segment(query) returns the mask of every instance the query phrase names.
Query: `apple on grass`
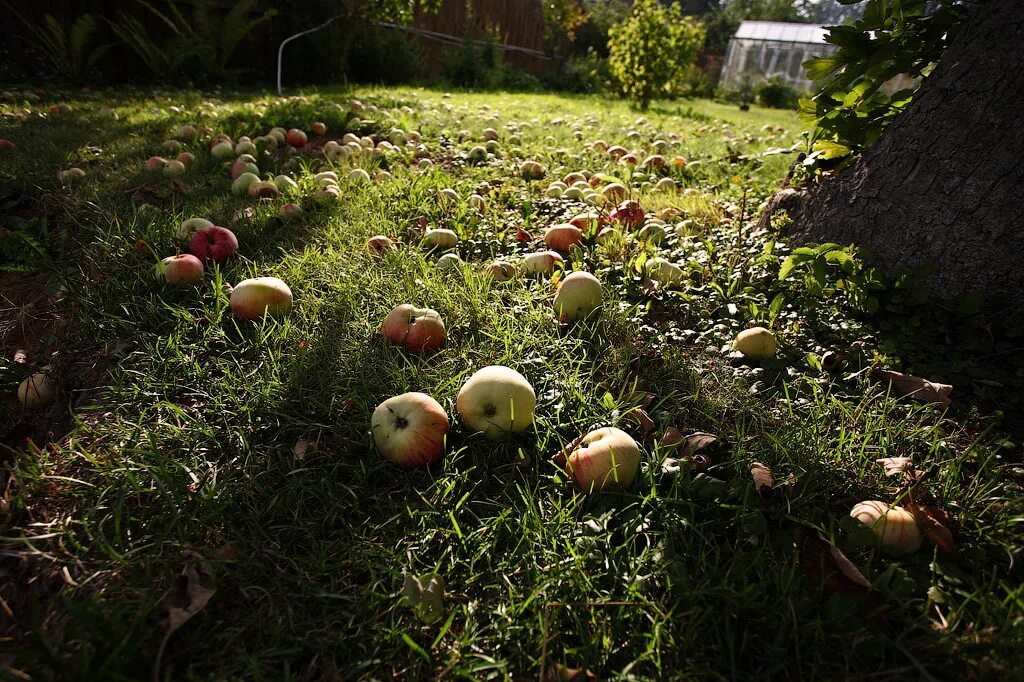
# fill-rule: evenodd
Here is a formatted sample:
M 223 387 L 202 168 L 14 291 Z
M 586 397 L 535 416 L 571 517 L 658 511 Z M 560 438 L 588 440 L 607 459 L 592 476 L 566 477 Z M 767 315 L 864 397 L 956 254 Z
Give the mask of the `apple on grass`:
M 393 309 L 385 319 L 382 325 L 381 332 L 389 343 L 402 347 L 409 351 L 422 352 L 434 352 L 445 343 L 446 333 L 442 318 L 437 311 L 429 308 L 419 309 L 410 304 L 401 304 Z
M 555 264 L 564 262 L 561 256 L 556 251 L 545 251 L 527 254 L 524 257 L 524 267 L 527 274 L 537 275 L 542 274 L 551 274 L 554 270 Z
M 584 234 L 580 228 L 570 224 L 557 224 L 546 229 L 543 237 L 546 245 L 553 250 L 563 252 L 568 252 L 573 245 L 581 243 L 584 238 Z
M 458 236 L 453 230 L 442 228 L 438 229 L 429 229 L 423 239 L 424 245 L 431 247 L 445 249 L 455 247 L 459 240 Z
M 306 133 L 299 129 L 293 128 L 288 131 L 286 137 L 287 144 L 295 148 L 304 147 L 307 143 L 308 139 Z
M 192 237 L 189 244 L 190 251 L 201 260 L 212 260 L 218 263 L 223 263 L 238 250 L 239 246 L 237 239 L 233 232 L 226 228 L 218 226 L 210 226 L 199 229 Z
M 322 135 L 326 134 L 327 130 L 326 124 L 322 122 L 318 121 L 313 123 L 310 128 L 311 132 L 316 135 Z
M 496 282 L 503 282 L 511 280 L 515 275 L 515 268 L 513 264 L 505 261 L 494 261 L 484 267 L 484 273 L 488 275 Z
M 234 148 L 230 141 L 222 141 L 215 144 L 211 149 L 211 155 L 214 159 L 221 160 L 225 160 L 235 156 Z
M 202 280 L 204 275 L 204 267 L 202 261 L 192 254 L 180 254 L 162 259 L 154 268 L 156 276 L 170 284 L 175 285 L 187 286 L 196 284 Z
M 286 315 L 291 311 L 293 298 L 291 290 L 283 281 L 275 277 L 260 277 L 244 280 L 233 288 L 230 298 L 230 306 L 235 315 L 246 320 L 253 320 L 261 318 L 265 314 L 275 318 Z
M 18 388 L 18 397 L 26 409 L 34 410 L 44 407 L 52 401 L 55 390 L 55 384 L 52 378 L 45 373 L 40 372 L 32 375 L 21 382 Z
M 302 214 L 302 208 L 298 204 L 292 203 L 286 203 L 280 207 L 279 212 L 280 217 L 285 220 L 291 220 Z
M 603 298 L 603 290 L 600 281 L 593 275 L 587 272 L 573 272 L 560 283 L 554 301 L 554 308 L 560 322 L 567 322 L 585 319 L 600 308 Z
M 456 403 L 457 410 L 464 424 L 492 440 L 498 440 L 506 435 L 526 429 L 533 423 L 536 395 L 532 386 L 521 374 L 506 366 L 489 366 L 478 371 L 468 379 L 459 392 Z
M 157 172 L 163 170 L 168 161 L 164 158 L 159 156 L 153 156 L 146 160 L 145 167 L 147 172 Z
M 638 472 L 640 459 L 639 447 L 633 438 L 619 428 L 607 427 L 589 432 L 573 445 L 571 451 L 565 457 L 565 471 L 584 492 L 628 488 L 634 481 Z
M 246 194 L 250 185 L 255 182 L 260 182 L 259 177 L 255 174 L 251 172 L 244 172 L 234 180 L 231 187 L 232 194 L 236 196 L 242 196 Z
M 425 466 L 440 460 L 444 454 L 445 438 L 449 428 L 448 418 L 442 406 L 430 396 L 420 392 L 410 392 L 387 399 L 376 407 L 371 418 L 371 429 L 377 449 L 384 458 L 404 468 L 409 469 Z
M 182 176 L 185 172 L 186 168 L 183 162 L 176 160 L 167 161 L 163 168 L 163 175 L 170 178 L 176 178 Z
M 659 257 L 649 260 L 646 264 L 647 271 L 649 276 L 664 286 L 668 286 L 682 281 L 684 277 L 684 272 L 680 267 L 664 258 Z
M 760 360 L 774 357 L 777 349 L 777 344 L 774 334 L 766 328 L 758 326 L 740 332 L 736 337 L 732 345 L 733 349 L 742 353 L 746 357 L 753 360 Z
M 213 226 L 212 222 L 203 218 L 194 217 L 183 221 L 179 227 L 177 233 L 177 238 L 184 241 L 190 240 L 195 233 L 200 229 Z
M 382 257 L 387 253 L 398 249 L 392 239 L 384 235 L 377 235 L 370 238 L 367 242 L 367 251 L 373 256 L 378 257 Z
M 918 550 L 922 543 L 922 534 L 913 514 L 904 508 L 896 505 L 890 506 L 880 501 L 865 501 L 856 505 L 849 514 L 863 525 L 871 529 L 874 533 L 878 544 L 887 551 L 894 554 L 909 554 Z
M 455 272 L 460 271 L 465 264 L 457 253 L 446 253 L 439 258 L 436 264 L 437 269 L 444 272 Z
M 645 218 L 645 212 L 641 204 L 634 200 L 628 200 L 621 203 L 610 213 L 609 217 L 612 221 L 619 222 L 629 227 L 634 227 L 642 224 Z

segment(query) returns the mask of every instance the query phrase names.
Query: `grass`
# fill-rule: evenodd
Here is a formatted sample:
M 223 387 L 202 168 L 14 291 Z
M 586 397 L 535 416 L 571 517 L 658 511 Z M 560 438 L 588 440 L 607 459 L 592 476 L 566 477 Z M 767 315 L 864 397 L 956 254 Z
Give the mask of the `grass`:
M 11 268 L 46 273 L 33 284 L 35 315 L 5 325 L 5 361 L 24 346 L 30 359 L 1 370 L 11 389 L 34 367 L 49 366 L 60 387 L 58 403 L 43 413 L 24 413 L 13 397 L 3 405 L 9 451 L 3 517 L 4 665 L 19 679 L 530 679 L 561 665 L 592 670 L 602 679 L 978 679 L 1018 674 L 1024 619 L 1020 564 L 1023 500 L 1017 436 L 1021 371 L 978 359 L 1007 356 L 1005 345 L 953 349 L 934 337 L 975 326 L 970 314 L 914 304 L 907 285 L 873 286 L 858 261 L 809 266 L 780 281 L 778 268 L 790 249 L 771 233 L 753 229 L 757 209 L 785 177 L 792 154 L 764 154 L 802 141 L 794 114 L 698 101 L 654 107 L 642 120 L 623 103 L 585 97 L 393 90 L 325 91 L 280 100 L 265 94 L 119 91 L 44 94 L 44 101 L 5 103 L 0 134 L 19 146 L 0 166 L 11 230 L 0 244 Z M 601 277 L 607 295 L 599 320 L 561 330 L 553 318 L 551 279 L 493 282 L 480 274 L 481 263 L 535 249 L 514 240 L 520 227 L 534 234 L 586 207 L 543 195 L 548 182 L 573 170 L 623 173 L 607 156 L 582 148 L 596 138 L 644 151 L 659 136 L 691 163 L 674 171 L 681 193 L 654 192 L 624 176 L 648 211 L 674 205 L 693 221 L 659 247 L 645 242 L 576 249 L 566 261 Z M 390 163 L 391 179 L 360 186 L 342 182 L 342 200 L 325 207 L 309 202 L 313 174 L 327 163 L 315 152 L 261 159 L 262 172 L 289 172 L 299 180 L 306 212 L 296 223 L 276 220 L 277 206 L 231 197 L 227 172 L 194 143 L 198 159 L 179 185 L 146 176 L 141 165 L 186 121 L 236 136 L 326 121 L 333 137 L 345 129 L 353 93 L 370 105 L 368 131 L 419 130 L 436 165 L 431 171 Z M 847 514 L 862 499 L 898 500 L 901 493 L 875 459 L 910 455 L 952 520 L 959 553 L 946 556 L 930 544 L 906 558 L 877 553 Z M 446 457 L 429 471 L 401 472 L 373 451 L 368 418 L 379 401 L 405 391 L 426 391 L 444 405 L 453 422 Z M 534 428 L 497 444 L 461 427 L 453 405 L 460 386 L 477 368 L 506 364 L 527 376 L 539 397 Z M 640 481 L 626 493 L 575 494 L 550 457 L 581 433 L 606 424 L 627 429 L 643 446 Z M 180 250 L 174 234 L 182 218 L 204 216 L 224 225 L 246 206 L 255 212 L 233 223 L 242 250 L 195 289 L 169 289 L 154 281 L 140 240 L 162 256 Z M 445 319 L 449 343 L 435 356 L 415 357 L 380 342 L 376 330 L 389 309 L 403 301 L 436 308 Z M 874 603 L 826 588 L 794 544 L 795 528 L 817 529 L 862 568 L 876 590 Z M 296 309 L 286 319 L 244 323 L 231 315 L 222 284 L 257 275 L 280 276 L 295 292 Z M 217 587 L 208 604 L 171 636 L 158 666 L 163 602 L 185 567 L 206 564 Z M 879 365 L 957 382 L 957 400 L 949 410 L 897 398 L 868 371 Z M 446 582 L 444 616 L 427 625 L 400 599 L 404 576 L 437 572 Z M 778 360 L 746 364 L 720 349 L 736 332 L 756 322 L 775 329 L 781 344 Z M 463 271 L 439 273 L 414 229 L 420 221 L 457 230 Z M 657 254 L 684 264 L 686 286 L 653 293 L 640 275 L 644 260 Z M 659 442 L 669 426 L 718 435 L 702 464 Z M 479 167 L 458 160 L 492 126 L 501 132 L 501 154 Z M 757 497 L 747 467 L 754 460 L 771 467 L 778 489 L 768 503 Z M 363 246 L 376 233 L 402 242 L 395 255 L 376 261 Z M 546 164 L 547 180 L 525 183 L 516 171 L 523 157 Z M 88 171 L 84 184 L 64 192 L 54 176 L 72 164 Z M 459 191 L 461 204 L 445 208 L 435 198 L 443 186 Z M 821 368 L 829 349 L 847 356 L 840 372 Z M 464 203 L 474 190 L 489 199 L 482 217 Z M 882 304 L 864 315 L 850 289 Z M 656 426 L 646 435 L 635 416 L 642 407 Z M 72 112 L 44 114 L 64 94 Z

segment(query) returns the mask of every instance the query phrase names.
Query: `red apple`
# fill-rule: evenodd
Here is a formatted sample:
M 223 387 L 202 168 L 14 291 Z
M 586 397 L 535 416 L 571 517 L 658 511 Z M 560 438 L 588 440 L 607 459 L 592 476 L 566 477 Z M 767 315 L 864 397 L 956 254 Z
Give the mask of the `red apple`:
M 638 158 L 633 154 L 626 154 L 619 159 L 619 162 L 624 164 L 637 165 L 639 162 Z
M 273 277 L 260 277 L 245 280 L 234 287 L 230 299 L 230 306 L 235 315 L 246 320 L 255 320 L 267 315 L 274 317 L 286 315 L 292 310 L 292 293 L 287 285 L 280 279 Z
M 445 329 L 441 316 L 433 309 L 420 309 L 408 304 L 403 304 L 394 308 L 385 319 L 382 328 L 382 333 L 391 344 L 401 346 L 410 351 L 425 352 L 433 352 L 445 343 Z
M 196 284 L 203 280 L 204 268 L 202 261 L 192 254 L 180 254 L 162 259 L 154 268 L 156 276 L 173 285 L 187 286 Z
M 425 466 L 440 460 L 444 454 L 445 438 L 449 428 L 448 418 L 441 405 L 431 397 L 422 393 L 410 392 L 384 400 L 375 410 L 371 418 L 371 429 L 376 447 L 384 458 L 407 469 Z
M 191 252 L 201 260 L 212 260 L 221 264 L 239 249 L 239 245 L 237 239 L 233 232 L 226 228 L 217 226 L 211 226 L 199 229 L 190 240 L 189 248 Z
M 299 129 L 292 128 L 287 133 L 286 140 L 288 145 L 298 148 L 305 146 L 308 140 L 306 133 Z
M 181 152 L 176 158 L 176 160 L 187 166 L 192 163 L 195 159 L 193 154 L 189 152 Z
M 647 156 L 642 163 L 645 168 L 664 168 L 666 165 L 666 161 L 663 155 L 657 154 Z
M 151 156 L 146 162 L 145 167 L 148 172 L 155 172 L 162 171 L 167 162 L 167 160 L 159 156 Z
M 326 124 L 318 121 L 311 125 L 311 132 L 315 135 L 324 135 L 327 130 Z
M 292 203 L 286 203 L 280 207 L 279 214 L 282 219 L 290 220 L 298 216 L 302 213 L 302 209 L 298 204 Z
M 569 224 L 558 224 L 546 229 L 544 235 L 545 244 L 551 249 L 562 252 L 568 252 L 573 245 L 581 243 L 584 238 L 584 233 L 576 226 Z

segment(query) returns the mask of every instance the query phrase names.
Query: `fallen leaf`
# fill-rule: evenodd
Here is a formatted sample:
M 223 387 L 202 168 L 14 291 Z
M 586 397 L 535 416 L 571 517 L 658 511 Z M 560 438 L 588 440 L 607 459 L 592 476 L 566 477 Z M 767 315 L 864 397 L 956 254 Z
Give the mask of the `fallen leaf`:
M 948 523 L 948 518 L 944 511 L 936 507 L 913 502 L 909 502 L 904 506 L 914 517 L 919 527 L 927 538 L 947 554 L 956 554 L 955 542 L 952 533 L 944 524 Z
M 771 470 L 765 465 L 759 462 L 752 462 L 747 466 L 754 482 L 755 489 L 762 501 L 768 500 L 772 495 L 774 482 Z
M 656 425 L 644 409 L 640 408 L 636 408 L 629 411 L 627 414 L 637 421 L 641 428 L 643 435 L 646 436 L 652 432 Z
M 648 296 L 654 296 L 658 291 L 660 287 L 659 283 L 651 278 L 644 276 L 641 281 L 640 286 L 641 290 Z
M 664 431 L 660 440 L 660 445 L 663 447 L 672 447 L 678 445 L 683 442 L 683 437 L 681 432 L 675 427 L 668 427 Z
M 581 669 L 571 668 L 557 663 L 548 667 L 544 672 L 542 676 L 542 682 L 596 682 L 598 678 L 594 673 L 586 669 Z
M 952 385 L 937 383 L 925 379 L 888 370 L 878 370 L 877 375 L 884 380 L 889 380 L 893 389 L 903 397 L 909 397 L 924 402 L 940 404 L 945 407 L 952 403 L 949 396 L 953 389 Z
M 915 476 L 920 476 L 924 473 L 913 468 L 912 458 L 908 457 L 892 457 L 874 460 L 878 463 L 882 464 L 886 476 L 894 476 L 906 473 Z
M 816 530 L 802 526 L 795 530 L 795 538 L 801 566 L 810 580 L 817 583 L 822 583 L 827 593 L 866 594 L 872 589 L 870 583 L 859 570 L 840 550 L 830 543 Z
M 516 241 L 522 243 L 528 242 L 533 240 L 532 235 L 521 227 L 519 227 L 517 232 Z
M 444 616 L 444 593 L 445 587 L 443 578 L 434 572 L 420 576 L 405 574 L 402 597 L 415 611 L 420 619 L 426 623 L 435 623 Z
M 718 439 L 716 435 L 704 432 L 696 432 L 685 437 L 685 446 L 683 452 L 684 456 L 693 456 L 697 453 L 713 445 Z
M 171 589 L 164 598 L 163 604 L 166 614 L 163 623 L 168 636 L 174 632 L 206 606 L 216 591 L 213 572 L 210 566 L 200 558 L 196 557 L 198 560 L 186 566 L 176 579 Z

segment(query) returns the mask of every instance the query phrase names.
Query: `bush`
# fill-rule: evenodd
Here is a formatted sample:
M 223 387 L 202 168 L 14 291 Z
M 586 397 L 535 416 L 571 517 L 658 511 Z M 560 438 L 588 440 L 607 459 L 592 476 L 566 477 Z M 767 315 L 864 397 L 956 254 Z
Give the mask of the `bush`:
M 638 0 L 634 3 L 632 17 L 610 29 L 609 48 L 609 62 L 612 73 L 618 81 L 623 94 L 639 103 L 645 110 L 653 98 L 667 94 L 671 84 L 683 68 L 693 63 L 704 40 L 704 28 L 699 22 L 683 16 L 681 7 L 676 3 L 664 7 L 655 0 Z
M 695 64 L 690 64 L 683 69 L 678 77 L 675 89 L 678 95 L 688 97 L 701 97 L 708 98 L 713 97 L 715 88 L 706 71 Z
M 371 83 L 380 83 L 390 85 L 415 81 L 421 74 L 421 66 L 424 62 L 423 55 L 416 40 L 398 31 L 382 29 L 359 31 L 349 48 L 346 59 L 347 65 L 346 72 L 349 79 L 356 82 Z
M 500 85 L 503 68 L 503 60 L 494 35 L 488 35 L 481 45 L 469 40 L 464 40 L 458 47 L 443 54 L 441 61 L 441 77 L 449 83 L 456 86 L 489 89 Z
M 545 84 L 551 89 L 564 92 L 581 93 L 594 93 L 611 92 L 617 89 L 617 83 L 611 74 L 607 59 L 603 58 L 595 49 L 589 49 L 585 55 L 574 55 L 569 57 L 558 71 L 548 76 L 545 80 Z
M 757 100 L 762 106 L 779 109 L 797 109 L 800 95 L 797 90 L 777 77 L 761 82 L 756 88 Z

